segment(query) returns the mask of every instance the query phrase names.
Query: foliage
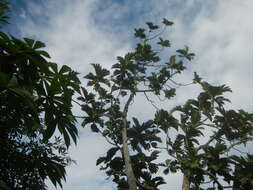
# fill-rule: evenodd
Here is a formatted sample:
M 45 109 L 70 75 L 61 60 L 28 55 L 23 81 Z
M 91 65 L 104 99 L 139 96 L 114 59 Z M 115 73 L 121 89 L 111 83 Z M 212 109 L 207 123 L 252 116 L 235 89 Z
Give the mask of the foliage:
M 71 161 L 67 154 L 67 149 L 71 142 L 71 138 L 76 144 L 77 136 L 76 120 L 72 112 L 72 98 L 75 92 L 79 92 L 79 86 L 80 82 L 75 72 L 67 66 L 63 66 L 59 69 L 57 64 L 48 61 L 50 57 L 47 52 L 41 49 L 45 47 L 44 43 L 26 38 L 22 40 L 5 34 L 0 31 L 0 131 L 1 135 L 0 140 L 0 185 L 1 189 L 46 189 L 45 179 L 49 178 L 55 186 L 62 184 L 62 180 L 65 180 L 65 167 Z M 57 128 L 64 140 L 63 142 L 61 138 L 51 139 Z
M 189 52 L 188 46 L 183 49 L 177 50 L 176 54 L 163 59 L 159 55 L 160 51 L 153 50 L 155 48 L 164 49 L 170 47 L 170 41 L 162 38 L 159 31 L 160 27 L 150 22 L 147 22 L 148 30 L 143 28 L 135 29 L 135 37 L 140 39 L 140 43 L 137 44 L 135 51 L 128 53 L 122 57 L 117 57 L 118 62 L 112 66 L 112 71 L 103 68 L 98 64 L 93 64 L 94 72 L 84 76 L 87 81 L 87 85 L 93 88 L 82 88 L 82 92 L 83 96 L 78 99 L 83 102 L 82 109 L 86 114 L 82 124 L 84 126 L 90 126 L 92 131 L 101 134 L 112 146 L 104 157 L 100 157 L 97 161 L 97 165 L 101 165 L 101 169 L 105 171 L 108 176 L 112 176 L 114 182 L 118 184 L 118 189 L 147 189 L 157 189 L 158 186 L 165 183 L 162 177 L 157 177 L 158 167 L 156 160 L 160 152 L 156 150 L 157 144 L 163 142 L 158 135 L 160 131 L 157 124 L 152 119 L 142 123 L 137 118 L 127 119 L 128 109 L 134 98 L 139 94 L 143 94 L 147 97 L 147 101 L 151 101 L 146 94 L 151 94 L 169 99 L 175 95 L 175 87 L 171 88 L 171 84 L 177 86 L 172 78 L 186 69 L 184 62 L 188 62 L 193 58 L 194 54 Z M 174 23 L 164 19 L 163 23 L 164 29 Z M 156 45 L 154 41 L 159 37 Z
M 9 23 L 8 22 L 7 19 L 8 21 L 8 16 L 6 15 L 10 10 L 10 9 L 7 2 L 4 0 L 0 0 L 0 25 L 5 24 Z
M 178 106 L 169 112 L 163 110 L 158 112 L 156 116 L 156 121 L 167 135 L 165 148 L 172 159 L 168 159 L 161 165 L 165 168 L 164 173 L 181 171 L 184 175 L 188 177 L 191 184 L 197 187 L 209 181 L 214 189 L 222 189 L 232 187 L 233 182 L 240 189 L 253 189 L 251 184 L 252 176 L 245 168 L 252 168 L 252 162 L 247 159 L 252 159 L 252 155 L 243 155 L 239 149 L 239 154 L 232 153 L 231 150 L 242 144 L 246 145 L 248 142 L 253 140 L 253 133 L 252 129 L 253 119 L 253 115 L 242 110 L 237 111 L 229 109 L 225 110 L 225 103 L 230 101 L 222 95 L 226 92 L 231 92 L 230 88 L 224 85 L 218 86 L 213 86 L 200 80 L 198 82 L 202 87 L 203 90 L 196 99 L 190 99 L 182 106 Z M 167 126 L 164 126 L 163 120 L 160 116 L 162 111 L 164 116 L 174 121 L 171 123 L 166 123 Z M 172 130 L 174 130 L 175 137 L 171 137 Z M 178 119 L 172 115 L 181 115 Z M 240 172 L 242 168 L 245 170 L 245 174 Z M 205 143 L 201 143 L 204 139 Z
M 162 38 L 163 29 L 159 32 L 160 26 L 147 22 L 147 29 L 143 28 L 135 29 L 135 37 L 140 40 L 133 52 L 128 53 L 124 56 L 117 57 L 118 62 L 112 65 L 111 71 L 103 68 L 98 64 L 93 64 L 94 72 L 85 76 L 88 88 L 82 88 L 82 96 L 78 98 L 82 102 L 82 109 L 85 113 L 82 125 L 91 127 L 92 131 L 101 134 L 113 146 L 107 152 L 105 156 L 98 158 L 97 163 L 116 184 L 119 190 L 129 189 L 134 190 L 147 190 L 158 189 L 158 186 L 165 183 L 162 177 L 158 175 L 159 168 L 163 168 L 165 174 L 181 171 L 184 175 L 186 189 L 202 189 L 201 184 L 212 185 L 209 189 L 222 189 L 235 187 L 241 189 L 252 189 L 252 175 L 250 171 L 252 167 L 252 155 L 232 154 L 231 150 L 242 144 L 246 145 L 252 138 L 252 127 L 253 115 L 242 110 L 237 111 L 225 109 L 225 103 L 230 101 L 223 96 L 225 92 L 231 92 L 230 88 L 224 85 L 214 86 L 202 80 L 196 73 L 192 83 L 200 85 L 203 90 L 196 99 L 189 99 L 185 105 L 176 107 L 169 112 L 155 105 L 150 97 L 158 96 L 160 100 L 169 100 L 176 95 L 176 88 L 183 85 L 174 80 L 175 76 L 182 73 L 186 68 L 185 63 L 189 64 L 194 57 L 187 47 L 177 50 L 175 54 L 168 57 L 160 56 L 161 51 L 171 46 L 170 41 Z M 146 98 L 146 102 L 152 104 L 157 110 L 153 119 L 141 122 L 136 118 L 129 119 L 127 116 L 134 99 L 139 93 Z M 162 163 L 157 162 L 160 152 L 166 150 L 169 159 Z M 163 19 L 164 28 L 172 26 L 173 22 Z M 165 142 L 166 147 L 160 147 Z M 161 136 L 165 135 L 165 141 Z

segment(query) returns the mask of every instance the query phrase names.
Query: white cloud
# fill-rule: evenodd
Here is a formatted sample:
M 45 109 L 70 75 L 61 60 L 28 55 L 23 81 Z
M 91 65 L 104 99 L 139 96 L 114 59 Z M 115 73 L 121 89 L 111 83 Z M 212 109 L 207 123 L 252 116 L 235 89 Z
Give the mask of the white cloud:
M 234 107 L 246 109 L 252 111 L 252 97 L 253 67 L 251 62 L 253 58 L 253 48 L 252 44 L 253 38 L 253 24 L 251 20 L 253 16 L 253 1 L 249 0 L 239 1 L 235 0 L 211 1 L 192 0 L 184 1 L 157 1 L 153 0 L 147 1 L 142 0 L 138 1 L 130 0 L 119 2 L 114 1 L 84 0 L 57 0 L 53 1 L 46 1 L 40 5 L 29 2 L 29 14 L 25 13 L 27 19 L 19 26 L 23 36 L 31 36 L 46 42 L 48 51 L 56 63 L 69 65 L 84 75 L 90 70 L 89 63 L 94 62 L 102 63 L 107 68 L 116 61 L 115 56 L 124 54 L 130 49 L 132 42 L 130 38 L 134 27 L 138 27 L 147 21 L 160 22 L 163 17 L 167 17 L 175 22 L 175 26 L 166 33 L 173 44 L 178 48 L 188 44 L 191 50 L 197 55 L 188 74 L 181 79 L 187 82 L 192 78 L 191 72 L 195 70 L 208 81 L 228 84 L 233 89 L 234 93 L 230 95 Z M 63 189 L 86 189 L 95 188 L 112 189 L 111 183 L 100 184 L 104 182 L 105 175 L 100 175 L 95 163 L 96 158 L 106 152 L 105 141 L 85 130 L 81 136 L 77 147 L 73 147 L 71 151 L 73 158 L 77 160 L 79 166 L 73 166 L 68 169 L 68 179 Z M 139 96 L 135 101 L 136 105 L 130 109 L 135 110 L 132 114 L 142 119 L 152 116 L 153 107 L 144 103 L 144 97 Z M 187 87 L 179 91 L 179 99 L 169 103 L 169 108 L 175 103 L 181 103 L 195 95 L 197 91 Z M 175 189 L 181 189 L 181 174 L 171 176 L 166 176 L 169 186 Z M 43 20 L 39 25 L 33 17 Z M 167 189 L 166 184 L 162 189 Z

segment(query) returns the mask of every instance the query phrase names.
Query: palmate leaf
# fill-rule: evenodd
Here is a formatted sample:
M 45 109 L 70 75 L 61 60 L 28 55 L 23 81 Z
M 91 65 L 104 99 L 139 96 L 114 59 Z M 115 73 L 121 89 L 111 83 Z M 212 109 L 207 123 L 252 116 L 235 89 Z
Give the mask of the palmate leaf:
M 90 73 L 83 78 L 89 79 L 88 84 L 88 86 L 93 86 L 93 85 L 95 86 L 99 84 L 99 83 L 103 83 L 107 85 L 108 86 L 110 86 L 110 84 L 109 80 L 105 78 L 105 77 L 109 75 L 111 73 L 106 69 L 102 68 L 101 65 L 97 64 L 92 64 L 93 67 L 95 71 L 95 74 L 91 73 Z
M 182 49 L 177 49 L 179 50 L 175 51 L 179 53 L 179 57 L 183 57 L 189 60 L 190 61 L 194 58 L 195 54 L 193 53 L 189 53 L 189 47 L 188 46 L 184 46 L 186 47 Z
M 175 96 L 176 94 L 176 89 L 174 88 L 168 90 L 164 90 L 165 97 L 169 99 Z
M 205 90 L 211 97 L 215 97 L 221 95 L 226 92 L 232 92 L 232 91 L 228 86 L 224 85 L 216 86 L 210 85 L 210 84 L 206 82 L 202 82 L 201 85 L 204 91 Z
M 162 22 L 164 24 L 167 26 L 170 26 L 174 24 L 174 23 L 170 21 L 165 18 L 164 18 Z
M 150 30 L 155 30 L 159 28 L 159 26 L 157 25 L 155 25 L 151 22 L 146 22 L 146 23 L 148 26 Z
M 145 39 L 146 38 L 145 29 L 141 28 L 137 28 L 139 29 L 135 29 L 135 34 L 134 34 L 136 38 Z
M 164 47 L 170 47 L 170 41 L 168 40 L 164 40 L 161 38 L 159 38 L 160 41 L 156 43 Z

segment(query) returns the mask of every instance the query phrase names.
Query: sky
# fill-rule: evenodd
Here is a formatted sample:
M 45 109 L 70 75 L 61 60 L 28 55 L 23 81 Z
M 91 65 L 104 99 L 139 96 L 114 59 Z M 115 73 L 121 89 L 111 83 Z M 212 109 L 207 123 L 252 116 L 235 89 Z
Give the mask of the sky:
M 30 37 L 45 42 L 47 46 L 46 49 L 51 56 L 53 61 L 61 65 L 65 64 L 70 66 L 83 76 L 91 71 L 90 63 L 99 63 L 109 69 L 112 64 L 116 63 L 116 56 L 123 55 L 134 47 L 135 41 L 133 34 L 134 28 L 143 27 L 146 22 L 160 23 L 163 18 L 167 18 L 175 23 L 165 34 L 172 44 L 172 50 L 188 45 L 196 55 L 187 72 L 182 78 L 183 82 L 189 82 L 194 71 L 198 72 L 201 77 L 213 84 L 226 84 L 232 88 L 233 93 L 227 95 L 232 101 L 231 107 L 238 109 L 244 109 L 252 112 L 253 55 L 253 21 L 253 0 L 247 0 L 160 0 L 108 0 L 104 1 L 100 0 L 10 0 L 12 9 L 10 24 L 4 29 L 11 34 L 21 37 Z M 79 190 L 98 189 L 102 190 L 117 189 L 111 181 L 106 179 L 106 175 L 95 165 L 97 158 L 105 154 L 109 145 L 100 137 L 94 134 L 88 129 L 80 129 L 79 145 L 71 147 L 70 154 L 78 163 L 67 168 L 67 182 L 63 186 L 63 190 Z M 130 110 L 131 114 L 143 119 L 151 117 L 154 111 L 151 105 L 146 105 L 143 110 L 143 97 L 137 97 L 137 103 Z M 186 87 L 179 90 L 177 98 L 167 104 L 168 108 L 182 103 L 186 100 L 195 96 L 197 91 L 192 88 Z M 165 176 L 168 185 L 162 186 L 161 190 L 168 189 L 169 185 L 173 189 L 181 189 L 181 173 Z M 49 190 L 56 190 L 49 182 Z

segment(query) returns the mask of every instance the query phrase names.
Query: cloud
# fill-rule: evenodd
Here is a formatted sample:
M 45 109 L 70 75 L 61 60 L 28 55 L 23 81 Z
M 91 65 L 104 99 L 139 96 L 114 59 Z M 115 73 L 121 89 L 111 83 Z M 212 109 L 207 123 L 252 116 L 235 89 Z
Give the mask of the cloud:
M 48 51 L 56 63 L 69 65 L 83 75 L 87 74 L 91 68 L 89 63 L 101 63 L 108 68 L 116 62 L 115 57 L 129 51 L 133 45 L 132 34 L 133 28 L 142 26 L 146 21 L 161 22 L 162 17 L 166 17 L 175 22 L 174 26 L 165 34 L 172 42 L 174 49 L 180 48 L 185 45 L 189 45 L 191 50 L 197 55 L 187 73 L 179 79 L 187 83 L 191 80 L 193 71 L 197 71 L 206 80 L 218 84 L 229 84 L 235 93 L 230 94 L 233 103 L 233 107 L 246 109 L 252 112 L 252 96 L 253 90 L 252 86 L 253 78 L 252 72 L 253 48 L 252 44 L 253 38 L 253 24 L 251 20 L 253 16 L 253 1 L 249 0 L 240 1 L 234 0 L 227 1 L 209 0 L 205 1 L 199 0 L 178 1 L 168 0 L 159 1 L 129 0 L 122 1 L 76 0 L 71 1 L 65 0 L 48 1 L 36 4 L 32 1 L 27 2 L 27 8 L 21 12 L 27 18 L 17 25 L 23 36 L 29 36 L 46 42 Z M 95 166 L 95 160 L 106 152 L 108 146 L 101 138 L 93 134 L 88 130 L 83 130 L 77 147 L 72 147 L 71 152 L 72 157 L 77 160 L 78 166 L 72 165 L 68 170 L 68 179 L 63 189 L 87 189 L 94 188 L 113 189 L 112 183 L 105 180 L 106 176 Z M 151 104 L 147 104 L 144 96 L 138 96 L 130 114 L 144 120 L 152 116 L 154 109 Z M 186 87 L 178 90 L 178 98 L 168 103 L 165 108 L 170 108 L 176 104 L 181 104 L 187 99 L 196 96 L 198 91 L 191 87 Z M 180 190 L 182 179 L 180 174 L 166 176 L 169 186 Z M 167 189 L 167 184 L 161 189 Z

